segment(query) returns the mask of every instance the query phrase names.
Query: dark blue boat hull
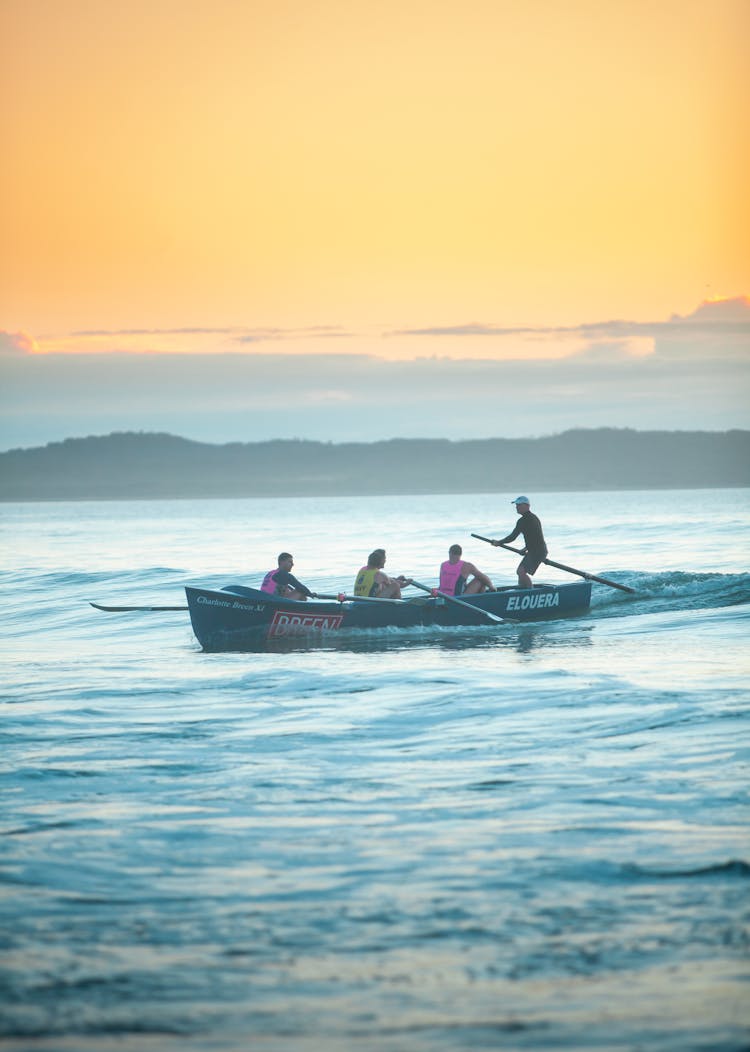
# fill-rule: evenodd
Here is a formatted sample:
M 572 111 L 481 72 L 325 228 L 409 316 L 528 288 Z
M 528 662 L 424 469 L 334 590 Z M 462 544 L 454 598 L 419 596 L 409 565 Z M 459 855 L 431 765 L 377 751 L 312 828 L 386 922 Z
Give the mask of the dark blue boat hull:
M 297 601 L 279 598 L 249 587 L 232 585 L 218 591 L 187 587 L 186 594 L 193 630 L 203 649 L 210 652 L 253 650 L 265 639 L 293 636 L 323 636 L 351 629 L 406 628 L 427 626 L 452 627 L 486 625 L 491 622 L 482 611 L 513 621 L 534 622 L 578 615 L 587 611 L 590 605 L 591 582 L 582 581 L 558 586 L 537 586 L 530 590 L 511 588 L 463 597 L 460 605 L 440 597 L 420 597 L 404 600 L 347 600 L 343 602 L 324 600 Z

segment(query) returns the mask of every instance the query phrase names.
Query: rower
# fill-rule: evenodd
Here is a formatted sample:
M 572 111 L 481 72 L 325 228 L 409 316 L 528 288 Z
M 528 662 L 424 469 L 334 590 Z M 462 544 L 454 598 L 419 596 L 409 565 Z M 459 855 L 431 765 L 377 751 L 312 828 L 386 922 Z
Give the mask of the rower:
M 281 552 L 277 558 L 278 567 L 267 572 L 259 589 L 263 592 L 289 599 L 305 600 L 316 595 L 307 586 L 298 581 L 291 571 L 294 561 L 292 555 L 286 552 Z
M 401 588 L 411 583 L 403 574 L 393 579 L 383 572 L 386 559 L 386 551 L 380 547 L 369 554 L 367 564 L 360 569 L 355 580 L 354 595 L 361 597 L 397 599 L 401 599 Z
M 471 563 L 462 559 L 462 547 L 458 544 L 452 544 L 449 549 L 449 559 L 441 564 L 440 571 L 440 591 L 450 595 L 468 595 L 481 593 L 487 590 L 495 592 L 495 588 L 490 578 Z

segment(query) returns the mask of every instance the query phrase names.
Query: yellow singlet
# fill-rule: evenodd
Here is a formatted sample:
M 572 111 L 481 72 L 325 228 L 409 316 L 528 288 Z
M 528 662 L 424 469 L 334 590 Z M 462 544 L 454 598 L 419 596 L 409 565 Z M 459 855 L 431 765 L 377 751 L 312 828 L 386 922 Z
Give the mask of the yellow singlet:
M 373 568 L 363 567 L 358 573 L 356 579 L 354 589 L 354 596 L 369 597 L 373 595 L 375 591 L 375 578 L 378 572 L 378 568 Z

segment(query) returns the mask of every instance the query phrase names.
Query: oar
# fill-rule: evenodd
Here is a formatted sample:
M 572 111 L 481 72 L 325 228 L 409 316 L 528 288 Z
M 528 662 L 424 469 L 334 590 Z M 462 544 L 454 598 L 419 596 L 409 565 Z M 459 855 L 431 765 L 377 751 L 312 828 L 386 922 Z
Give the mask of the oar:
M 624 585 L 557 562 L 547 558 L 542 560 L 545 564 L 579 576 L 587 580 L 593 581 L 633 594 L 637 594 L 635 589 Z M 474 533 L 470 535 L 493 545 L 502 547 L 510 551 L 520 555 L 525 555 L 523 551 L 507 544 L 499 543 L 493 540 Z
M 189 609 L 186 605 L 180 606 L 111 606 L 98 604 L 90 601 L 90 605 L 95 608 L 106 612 L 156 611 L 186 611 Z
M 343 593 L 333 594 L 314 593 L 314 598 L 326 600 L 335 600 L 339 602 L 353 602 L 376 603 L 380 604 L 387 603 L 394 603 L 403 604 L 408 601 L 401 599 L 394 599 L 390 598 L 386 599 L 375 597 L 348 595 Z
M 477 614 L 485 618 L 488 622 L 496 624 L 510 623 L 511 619 L 502 618 L 490 612 L 466 602 L 439 590 L 431 588 L 412 579 L 411 582 L 413 586 L 432 595 L 438 596 L 461 607 L 468 609 L 474 614 Z

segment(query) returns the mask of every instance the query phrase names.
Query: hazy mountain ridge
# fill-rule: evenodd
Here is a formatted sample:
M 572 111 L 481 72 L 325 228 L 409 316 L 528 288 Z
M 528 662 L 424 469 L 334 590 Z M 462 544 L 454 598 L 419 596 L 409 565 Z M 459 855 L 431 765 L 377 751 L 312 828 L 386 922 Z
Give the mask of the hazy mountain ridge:
M 31 449 L 16 449 L 0 454 L 0 500 L 146 499 L 204 497 L 449 493 L 476 492 L 730 487 L 750 485 L 750 431 L 702 432 L 639 431 L 607 428 L 591 430 L 578 429 L 543 438 L 466 440 L 398 439 L 369 443 L 327 443 L 304 440 L 276 440 L 258 443 L 207 444 L 163 433 L 124 432 L 66 440 Z

